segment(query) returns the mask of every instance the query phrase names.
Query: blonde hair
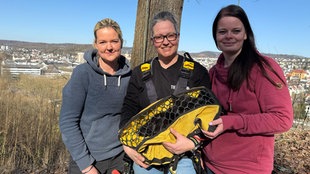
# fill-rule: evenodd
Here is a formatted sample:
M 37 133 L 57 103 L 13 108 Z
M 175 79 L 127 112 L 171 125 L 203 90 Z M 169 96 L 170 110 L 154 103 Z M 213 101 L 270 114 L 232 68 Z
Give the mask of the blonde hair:
M 107 28 L 110 27 L 114 29 L 118 34 L 119 38 L 121 42 L 121 48 L 123 45 L 123 41 L 122 32 L 120 28 L 120 27 L 117 22 L 109 18 L 106 18 L 98 22 L 97 23 L 94 28 L 94 43 L 96 43 L 97 38 L 96 31 L 103 28 Z

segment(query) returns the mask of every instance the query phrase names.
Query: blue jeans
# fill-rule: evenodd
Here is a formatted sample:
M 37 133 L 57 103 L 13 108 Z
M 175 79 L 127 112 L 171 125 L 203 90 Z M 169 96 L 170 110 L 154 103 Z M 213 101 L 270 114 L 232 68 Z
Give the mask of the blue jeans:
M 185 157 L 181 159 L 180 160 L 177 165 L 177 169 L 176 173 L 179 174 L 194 174 L 196 173 L 195 169 L 193 165 L 193 161 L 189 158 Z M 134 174 L 164 174 L 164 172 L 157 169 L 151 166 L 150 167 L 146 169 L 141 167 L 135 163 L 133 165 Z M 169 171 L 168 174 L 171 174 Z

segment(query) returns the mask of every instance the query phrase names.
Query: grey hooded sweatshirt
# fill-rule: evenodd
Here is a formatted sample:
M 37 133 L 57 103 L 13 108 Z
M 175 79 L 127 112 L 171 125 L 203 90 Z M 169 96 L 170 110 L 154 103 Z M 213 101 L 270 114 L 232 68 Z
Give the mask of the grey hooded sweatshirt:
M 121 110 L 127 87 L 131 73 L 130 65 L 127 59 L 122 56 L 119 59 L 120 66 L 118 71 L 113 75 L 108 74 L 99 67 L 97 55 L 97 50 L 91 50 L 84 53 L 84 58 L 87 62 L 77 66 L 73 71 L 70 79 L 63 89 L 62 95 L 62 107 L 61 107 L 59 123 L 63 141 L 70 153 L 73 159 L 77 164 L 81 170 L 85 169 L 95 161 L 101 161 L 115 156 L 124 150 L 118 138 L 118 134 Z

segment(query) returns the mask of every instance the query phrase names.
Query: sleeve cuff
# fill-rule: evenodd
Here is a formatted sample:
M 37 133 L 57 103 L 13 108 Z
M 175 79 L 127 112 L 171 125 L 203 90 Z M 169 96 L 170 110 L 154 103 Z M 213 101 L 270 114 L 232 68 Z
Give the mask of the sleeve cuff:
M 225 116 L 221 116 L 223 122 L 224 130 L 238 130 L 244 128 L 244 124 L 243 119 L 240 115 L 236 114 L 228 113 L 229 114 Z

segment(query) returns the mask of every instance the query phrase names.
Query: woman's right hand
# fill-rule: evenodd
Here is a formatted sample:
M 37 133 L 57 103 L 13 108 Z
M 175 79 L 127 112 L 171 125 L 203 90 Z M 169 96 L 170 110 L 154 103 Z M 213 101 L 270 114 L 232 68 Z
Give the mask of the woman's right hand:
M 123 145 L 123 147 L 125 152 L 135 163 L 144 168 L 148 168 L 150 166 L 144 163 L 145 159 L 144 157 L 135 150 L 127 146 Z
M 100 174 L 100 173 L 96 168 L 96 167 L 92 165 L 88 167 L 83 170 L 82 171 L 83 174 Z

